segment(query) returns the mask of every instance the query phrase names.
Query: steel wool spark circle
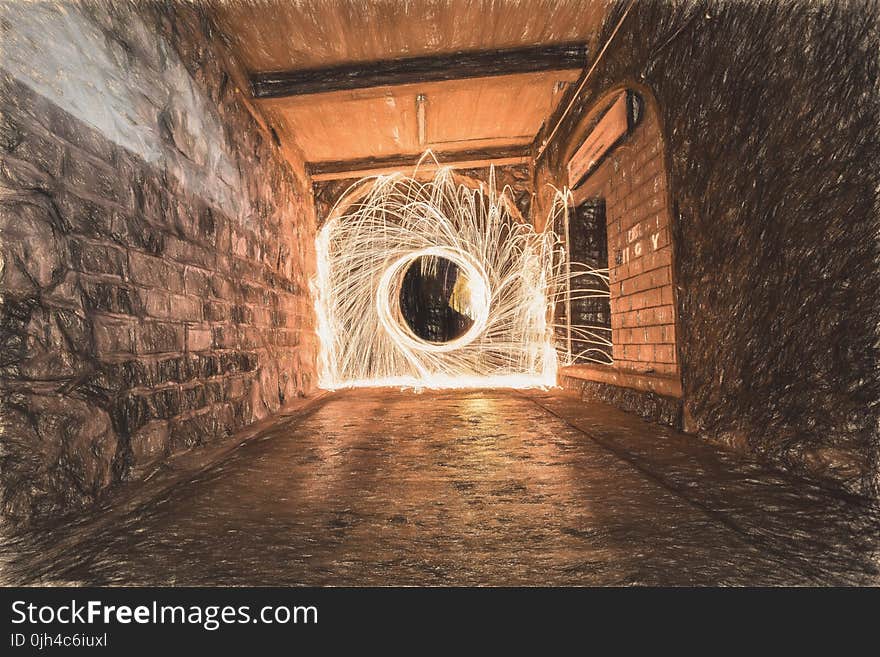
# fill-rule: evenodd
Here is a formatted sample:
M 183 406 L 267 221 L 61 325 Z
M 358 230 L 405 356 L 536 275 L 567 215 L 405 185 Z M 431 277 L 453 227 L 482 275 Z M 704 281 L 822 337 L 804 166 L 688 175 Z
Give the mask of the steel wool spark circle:
M 383 328 L 410 349 L 437 352 L 447 352 L 459 349 L 474 341 L 485 329 L 488 322 L 491 302 L 491 295 L 486 273 L 481 265 L 465 252 L 455 251 L 447 247 L 428 247 L 402 256 L 390 265 L 382 275 L 376 290 L 376 309 Z M 401 313 L 399 302 L 403 276 L 410 265 L 422 257 L 444 258 L 454 263 L 459 267 L 470 282 L 471 295 L 475 301 L 474 305 L 476 312 L 472 326 L 460 337 L 441 343 L 429 342 L 417 336 L 408 326 Z
M 331 388 L 371 385 L 395 385 L 419 387 L 514 386 L 553 385 L 557 368 L 552 326 L 552 290 L 564 258 L 558 239 L 551 231 L 540 233 L 514 215 L 507 190 L 496 191 L 493 171 L 488 186 L 477 190 L 456 182 L 452 169 L 440 168 L 430 179 L 399 174 L 376 177 L 360 183 L 370 189 L 342 209 L 334 212 L 317 237 L 318 274 L 313 283 L 320 341 L 321 386 Z M 411 264 L 424 257 L 448 259 L 468 281 L 469 316 L 474 323 L 461 335 L 444 342 L 428 342 L 415 334 L 401 315 L 400 294 L 403 277 Z

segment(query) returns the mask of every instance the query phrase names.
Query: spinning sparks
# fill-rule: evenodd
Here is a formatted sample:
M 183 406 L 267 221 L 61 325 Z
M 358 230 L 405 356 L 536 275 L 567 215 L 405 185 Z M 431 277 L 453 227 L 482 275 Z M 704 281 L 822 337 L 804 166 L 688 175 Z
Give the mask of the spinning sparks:
M 332 388 L 361 386 L 462 387 L 530 387 L 555 385 L 558 358 L 554 344 L 553 310 L 567 280 L 564 247 L 552 229 L 538 234 L 530 225 L 520 220 L 507 190 L 497 191 L 493 169 L 486 192 L 457 183 L 452 169 L 440 168 L 431 179 L 419 180 L 418 170 L 412 177 L 396 174 L 363 180 L 345 195 L 317 237 L 318 271 L 314 286 L 321 349 L 320 353 L 321 387 Z M 443 341 L 425 340 L 412 328 L 401 304 L 404 279 L 411 268 L 418 267 L 420 276 L 443 270 L 456 278 L 444 281 L 444 311 L 467 323 L 466 330 Z M 566 211 L 564 202 L 554 204 L 554 213 Z

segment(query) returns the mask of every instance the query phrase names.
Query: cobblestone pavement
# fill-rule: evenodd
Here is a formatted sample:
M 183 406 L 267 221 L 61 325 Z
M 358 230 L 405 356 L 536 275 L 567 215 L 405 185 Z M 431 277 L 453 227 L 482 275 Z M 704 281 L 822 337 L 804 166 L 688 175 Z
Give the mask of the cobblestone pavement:
M 102 513 L 64 526 L 46 527 L 12 542 L 13 558 L 4 576 L 13 583 L 70 582 L 97 584 L 244 585 L 544 585 L 877 584 L 878 580 L 878 514 L 857 503 L 785 477 L 687 436 L 651 425 L 605 405 L 581 402 L 567 392 L 453 391 L 416 393 L 391 390 L 354 390 L 329 395 L 298 414 L 282 418 L 246 442 L 194 470 L 178 472 L 160 485 L 142 484 L 138 494 Z

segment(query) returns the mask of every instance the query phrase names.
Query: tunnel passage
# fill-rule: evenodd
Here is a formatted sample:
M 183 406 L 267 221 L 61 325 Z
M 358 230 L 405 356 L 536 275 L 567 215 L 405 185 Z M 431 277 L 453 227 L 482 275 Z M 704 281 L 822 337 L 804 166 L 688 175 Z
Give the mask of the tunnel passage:
M 545 385 L 553 382 L 555 363 L 548 312 L 559 265 L 553 254 L 559 243 L 552 231 L 538 232 L 519 215 L 508 187 L 498 188 L 491 167 L 488 185 L 463 178 L 450 167 L 437 166 L 431 171 L 406 175 L 399 173 L 366 178 L 341 198 L 320 231 L 317 242 L 319 270 L 315 285 L 321 340 L 321 383 L 330 388 L 372 385 L 409 385 L 421 387 L 459 387 L 463 385 Z
M 435 343 L 446 343 L 461 337 L 473 327 L 475 320 L 474 300 L 467 274 L 453 261 L 443 257 L 419 256 L 407 267 L 400 290 L 400 307 L 402 317 L 408 328 L 420 339 Z
M 394 14 L 365 12 L 362 25 L 345 16 L 344 3 L 116 3 L 99 0 L 87 3 L 4 3 L 0 95 L 0 407 L 2 511 L 20 519 L 84 510 L 123 481 L 136 481 L 184 450 L 225 439 L 324 384 L 423 384 L 449 368 L 442 351 L 480 325 L 482 315 L 461 310 L 445 290 L 423 308 L 409 307 L 420 295 L 387 294 L 388 314 L 376 314 L 374 291 L 349 297 L 363 309 L 341 328 L 326 320 L 317 284 L 332 244 L 333 205 L 356 181 L 412 178 L 427 149 L 469 183 L 454 204 L 509 191 L 495 209 L 509 220 L 504 239 L 467 239 L 503 250 L 522 272 L 534 261 L 525 244 L 542 231 L 557 194 L 570 194 L 568 209 L 603 200 L 606 247 L 592 250 L 596 266 L 607 260 L 608 307 L 572 308 L 610 334 L 610 359 L 555 370 L 542 341 L 551 320 L 532 288 L 480 307 L 521 319 L 518 326 L 473 343 L 456 380 L 492 386 L 560 385 L 737 450 L 746 451 L 848 494 L 875 497 L 880 489 L 877 194 L 880 182 L 877 81 L 878 14 L 874 3 L 744 3 L 704 0 L 681 6 L 654 0 L 630 3 L 439 3 L 437 11 Z M 352 334 L 384 335 L 387 326 L 411 337 L 403 366 L 386 349 L 353 349 Z M 391 255 L 354 240 L 345 246 L 352 257 Z M 344 292 L 360 282 L 350 271 L 333 283 Z M 588 241 L 580 231 L 565 242 L 570 255 Z M 433 324 L 417 317 L 439 313 L 452 316 Z M 486 358 L 503 376 L 486 379 Z M 455 266 L 485 266 L 483 256 Z

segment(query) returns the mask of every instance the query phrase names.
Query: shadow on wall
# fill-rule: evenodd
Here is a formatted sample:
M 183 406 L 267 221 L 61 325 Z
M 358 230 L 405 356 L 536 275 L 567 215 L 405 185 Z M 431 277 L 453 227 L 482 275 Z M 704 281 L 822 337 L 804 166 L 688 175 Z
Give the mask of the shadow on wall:
M 880 389 L 878 377 L 880 261 L 880 125 L 880 59 L 880 18 L 876 2 L 818 3 L 698 2 L 677 4 L 639 1 L 635 5 L 537 169 L 536 191 L 563 180 L 566 137 L 580 116 L 612 86 L 629 83 L 647 85 L 659 101 L 672 194 L 681 360 L 688 428 L 708 438 L 757 452 L 771 461 L 857 494 L 877 495 Z M 628 3 L 622 2 L 609 13 L 599 43 L 605 43 Z
M 0 246 L 3 303 L 0 309 L 0 436 L 0 509 L 9 518 L 26 518 L 75 509 L 92 501 L 117 480 L 136 477 L 172 452 L 222 437 L 266 414 L 313 386 L 315 367 L 312 309 L 305 282 L 314 265 L 314 221 L 303 181 L 295 179 L 241 105 L 222 53 L 209 46 L 211 24 L 190 5 L 106 3 L 75 5 L 8 3 L 2 9 L 4 68 L 0 72 Z

